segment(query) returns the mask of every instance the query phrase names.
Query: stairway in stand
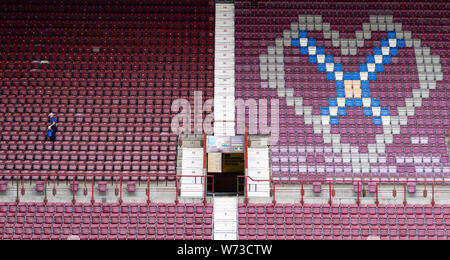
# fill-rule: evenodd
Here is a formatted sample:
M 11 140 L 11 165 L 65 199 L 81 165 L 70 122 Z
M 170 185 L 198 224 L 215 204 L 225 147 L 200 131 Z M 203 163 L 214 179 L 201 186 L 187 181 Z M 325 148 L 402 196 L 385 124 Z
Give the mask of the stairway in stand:
M 214 197 L 214 213 L 213 217 L 214 229 L 214 235 L 213 240 L 237 240 L 237 214 L 238 202 L 236 197 Z
M 204 195 L 204 186 L 205 178 L 201 176 L 205 176 L 203 169 L 203 148 L 190 148 L 182 147 L 182 166 L 180 182 L 181 183 L 180 192 L 180 197 L 202 198 Z
M 218 4 L 216 6 L 215 42 L 215 68 L 214 107 L 214 135 L 219 136 L 234 136 L 235 134 L 235 76 L 235 53 L 234 8 L 234 4 Z
M 247 194 L 249 198 L 270 198 L 270 178 L 269 155 L 269 148 L 248 148 L 248 169 L 247 190 Z

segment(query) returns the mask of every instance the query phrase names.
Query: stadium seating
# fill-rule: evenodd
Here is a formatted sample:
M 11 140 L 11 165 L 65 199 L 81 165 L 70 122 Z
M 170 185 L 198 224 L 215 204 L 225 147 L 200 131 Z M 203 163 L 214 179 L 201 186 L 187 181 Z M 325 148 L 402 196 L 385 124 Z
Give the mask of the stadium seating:
M 0 229 L 0 240 L 67 240 L 74 236 L 83 240 L 204 240 L 236 238 L 242 240 L 448 240 L 450 235 L 450 204 L 445 200 L 450 174 L 449 150 L 450 116 L 449 1 L 403 1 L 229 0 L 170 0 L 166 1 L 116 0 L 73 1 L 69 0 L 2 0 L 0 4 Z M 197 91 L 201 92 L 204 100 L 214 98 L 223 111 L 216 110 L 215 134 L 233 132 L 231 112 L 229 90 L 238 99 L 279 99 L 279 139 L 269 147 L 271 172 L 261 168 L 260 156 L 248 156 L 246 190 L 235 197 L 217 198 L 214 183 L 177 179 L 178 135 L 171 130 L 172 117 L 180 111 L 171 111 L 173 100 L 184 99 L 192 104 Z M 57 141 L 45 141 L 49 112 L 55 113 L 58 121 Z M 265 142 L 251 136 L 249 153 Z M 366 192 L 377 199 L 374 205 L 363 203 Z M 187 172 L 204 172 L 200 166 L 195 170 L 182 163 Z M 357 197 L 356 204 L 332 204 L 350 200 Z M 235 2 L 235 7 L 214 5 L 223 2 Z M 267 172 L 271 183 L 261 180 L 262 172 Z M 379 190 L 379 185 L 392 185 L 394 189 Z M 201 188 L 183 192 L 185 186 Z M 292 200 L 300 194 L 301 204 Z M 253 129 L 253 125 L 235 130 Z M 284 181 L 297 184 L 284 186 Z
M 3 40 L 0 46 L 0 83 L 1 87 L 0 116 L 0 171 L 5 175 L 10 176 L 20 173 L 50 174 L 87 176 L 94 175 L 99 176 L 124 173 L 138 176 L 143 173 L 153 175 L 155 179 L 173 179 L 175 174 L 177 135 L 171 132 L 170 125 L 172 116 L 171 107 L 172 101 L 179 98 L 193 100 L 193 91 L 202 91 L 205 99 L 213 97 L 214 2 L 210 1 L 169 1 L 145 3 L 141 1 L 114 1 L 96 0 L 80 4 L 69 1 L 46 0 L 33 3 L 26 1 L 3 1 L 0 5 L 2 24 L 0 34 Z M 53 143 L 44 140 L 49 112 L 55 113 L 58 121 L 57 141 Z
M 130 204 L 124 204 L 98 203 L 94 204 L 50 203 L 45 204 L 41 203 L 0 203 L 0 240 L 65 240 L 70 236 L 78 236 L 82 240 L 194 240 L 212 240 L 212 204 L 176 204 L 172 203 Z
M 449 50 L 446 40 L 449 36 L 445 1 L 378 2 L 374 1 L 355 2 L 283 1 L 247 1 L 237 0 L 235 4 L 236 54 L 236 98 L 280 99 L 280 137 L 278 143 L 271 147 L 272 174 L 275 180 L 292 180 L 308 176 L 365 177 L 450 177 L 450 167 L 445 136 L 450 126 L 448 87 L 450 81 Z M 357 73 L 357 84 L 340 81 L 328 72 L 328 65 L 335 65 L 334 71 L 344 71 L 344 80 L 355 79 L 352 73 L 345 75 L 346 71 L 356 72 L 361 71 L 361 78 L 370 56 L 380 50 L 395 35 L 399 44 L 373 68 L 366 85 Z M 382 120 L 357 102 L 358 97 L 366 94 L 391 117 L 391 122 Z M 335 112 L 340 114 L 330 120 L 331 103 L 344 92 L 354 97 L 354 104 L 347 99 L 344 106 Z M 319 51 L 330 63 L 319 60 Z M 401 120 L 394 126 L 393 118 Z M 300 49 L 302 37 L 306 40 Z
M 304 240 L 365 240 L 371 238 L 378 238 L 384 240 L 447 240 L 450 233 L 450 205 L 406 205 L 363 205 L 349 204 L 331 205 L 311 204 L 307 205 L 293 204 L 240 204 L 239 209 L 239 239 L 246 240 L 283 240 L 287 239 Z

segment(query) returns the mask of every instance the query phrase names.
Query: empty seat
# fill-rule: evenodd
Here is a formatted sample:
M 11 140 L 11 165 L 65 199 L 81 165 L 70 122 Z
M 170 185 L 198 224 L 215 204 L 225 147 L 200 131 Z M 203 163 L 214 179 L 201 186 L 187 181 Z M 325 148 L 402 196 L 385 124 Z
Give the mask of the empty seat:
M 1 82 L 3 87 L 0 114 L 2 120 L 0 142 L 20 142 L 19 144 L 0 146 L 0 171 L 36 170 L 42 175 L 52 171 L 70 171 L 83 176 L 87 171 L 102 176 L 114 171 L 115 175 L 127 175 L 133 165 L 129 163 L 133 158 L 130 153 L 137 152 L 144 155 L 135 158 L 142 163 L 134 170 L 147 176 L 149 161 L 144 154 L 153 150 L 158 153 L 156 161 L 162 164 L 150 174 L 158 176 L 175 176 L 175 169 L 164 166 L 176 164 L 177 134 L 170 133 L 171 112 L 170 107 L 173 99 L 193 97 L 195 91 L 202 91 L 207 99 L 213 97 L 214 25 L 215 6 L 204 0 L 187 4 L 179 2 L 149 4 L 125 3 L 117 5 L 101 1 L 90 6 L 87 17 L 83 17 L 84 9 L 67 1 L 55 3 L 43 2 L 38 3 L 39 15 L 25 6 L 17 3 L 5 3 L 2 9 L 7 16 L 13 15 L 16 22 L 7 26 L 2 34 L 8 44 L 2 45 L 0 63 Z M 49 110 L 57 115 L 58 125 L 57 141 L 53 144 L 45 140 L 44 130 Z M 143 13 L 117 17 L 117 6 L 124 8 L 139 8 Z M 44 37 L 35 34 L 35 26 L 47 28 L 51 33 Z M 145 13 L 155 11 L 159 14 L 157 20 L 148 19 Z M 108 16 L 112 19 L 97 21 L 91 20 L 96 15 Z M 181 27 L 189 27 L 189 33 L 179 32 Z M 92 35 L 108 35 L 107 41 Z M 28 21 L 31 14 L 35 23 L 32 27 Z M 112 160 L 121 162 L 108 165 Z M 144 33 L 143 28 L 151 28 Z M 52 23 L 58 20 L 58 26 Z
M 235 97 L 245 99 L 253 98 L 286 100 L 279 104 L 279 113 L 273 116 L 279 121 L 277 142 L 271 146 L 272 173 L 275 180 L 288 181 L 292 179 L 327 176 L 342 177 L 426 178 L 448 176 L 448 145 L 445 141 L 446 132 L 449 128 L 448 113 L 441 114 L 449 108 L 448 102 L 442 102 L 448 80 L 444 75 L 448 68 L 448 61 L 443 61 L 448 55 L 448 48 L 442 47 L 442 26 L 429 23 L 428 11 L 433 13 L 433 19 L 446 19 L 435 8 L 446 8 L 442 1 L 424 8 L 424 2 L 416 1 L 410 5 L 392 2 L 382 7 L 376 7 L 373 2 L 353 4 L 337 2 L 318 7 L 314 2 L 301 3 L 291 0 L 278 3 L 266 0 L 255 3 L 235 0 Z M 435 92 L 418 93 L 417 89 L 429 85 Z M 380 10 L 393 10 L 389 15 L 380 15 Z M 373 41 L 375 46 L 367 44 L 367 40 Z M 261 129 L 255 129 L 256 133 L 263 134 Z
M 378 205 L 351 205 L 341 204 L 329 206 L 328 204 L 310 204 L 298 205 L 277 203 L 277 208 L 283 208 L 284 212 L 260 212 L 257 217 L 264 221 L 258 221 L 251 216 L 256 204 L 239 204 L 238 217 L 238 227 L 239 239 L 307 239 L 311 240 L 330 239 L 358 240 L 378 237 L 382 239 L 421 239 L 432 238 L 447 239 L 447 234 L 443 231 L 444 222 L 442 216 L 429 214 L 425 219 L 421 210 L 423 205 Z M 293 221 L 291 222 L 285 212 L 292 212 Z M 409 217 L 405 218 L 407 216 L 400 213 L 410 211 Z M 430 206 L 436 210 L 443 205 Z

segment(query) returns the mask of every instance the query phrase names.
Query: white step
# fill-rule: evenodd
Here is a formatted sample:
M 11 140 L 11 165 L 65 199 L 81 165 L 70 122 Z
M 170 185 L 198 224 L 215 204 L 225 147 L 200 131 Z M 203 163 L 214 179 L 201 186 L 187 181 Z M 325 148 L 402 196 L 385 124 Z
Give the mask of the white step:
M 248 174 L 253 180 L 268 180 L 270 177 L 270 172 L 268 168 L 263 169 L 261 168 L 251 168 L 249 165 Z
M 234 70 L 231 70 L 227 68 L 224 68 L 220 69 L 215 69 L 214 71 L 215 75 L 216 75 L 220 78 L 225 78 L 223 77 L 231 78 L 235 77 L 235 73 Z
M 215 41 L 216 43 L 225 44 L 231 45 L 235 43 L 235 38 L 231 36 L 225 35 L 215 36 Z
M 229 13 L 234 13 L 235 6 L 233 5 L 235 4 L 216 4 L 216 13 L 222 12 L 225 13 L 231 12 Z
M 215 113 L 214 112 L 214 117 L 216 121 L 233 121 L 235 119 L 233 114 L 225 112 L 223 114 Z
M 234 12 L 218 12 L 217 14 L 216 12 L 216 17 L 214 18 L 218 20 L 227 19 L 234 19 Z
M 236 93 L 232 92 L 232 89 L 225 87 L 223 88 L 217 87 L 214 92 L 215 96 L 220 96 L 218 97 L 225 96 L 234 96 L 234 94 Z
M 215 61 L 215 68 L 216 70 L 221 69 L 219 70 L 226 69 L 230 69 L 230 67 L 233 67 L 235 63 L 235 58 L 228 53 L 219 53 L 215 55 L 222 55 L 224 58 Z
M 269 169 L 269 161 L 267 160 L 255 160 L 252 158 L 253 159 L 249 159 L 248 163 L 248 167 L 257 169 L 255 168 Z
M 220 52 L 216 52 L 215 55 L 215 61 L 221 61 L 223 60 L 235 62 L 235 56 L 233 51 L 233 53 L 222 51 Z
M 218 232 L 214 234 L 214 240 L 237 240 L 236 234 L 232 233 L 224 233 Z
M 194 170 L 203 169 L 203 156 L 202 154 L 201 160 L 188 158 L 183 158 L 182 169 L 183 169 L 190 170 L 188 169 Z
M 214 130 L 215 136 L 235 136 L 235 131 L 234 122 L 215 122 L 214 125 Z

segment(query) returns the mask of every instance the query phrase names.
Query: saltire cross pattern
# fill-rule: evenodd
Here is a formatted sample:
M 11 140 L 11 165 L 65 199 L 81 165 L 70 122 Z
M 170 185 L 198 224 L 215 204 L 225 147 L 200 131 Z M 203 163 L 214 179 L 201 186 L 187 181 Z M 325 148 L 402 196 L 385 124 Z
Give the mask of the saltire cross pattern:
M 292 47 L 300 47 L 300 55 L 309 55 L 309 63 L 317 64 L 319 72 L 326 72 L 327 80 L 332 80 L 336 82 L 337 98 L 329 98 L 328 102 L 329 106 L 321 108 L 322 123 L 328 125 L 339 125 L 339 117 L 347 115 L 347 108 L 354 107 L 363 107 L 364 116 L 372 116 L 374 125 L 390 125 L 390 115 L 389 108 L 380 107 L 380 99 L 371 97 L 369 86 L 369 81 L 375 81 L 377 72 L 383 72 L 385 64 L 391 64 L 391 56 L 398 55 L 398 48 L 405 48 L 405 39 L 396 39 L 396 33 L 393 31 L 388 31 L 388 38 L 379 40 L 381 47 L 374 47 L 373 51 L 373 55 L 366 55 L 366 64 L 359 64 L 359 72 L 344 72 L 342 63 L 335 63 L 333 55 L 326 55 L 324 46 L 316 46 L 316 39 L 308 37 L 308 31 L 299 31 L 299 38 L 292 39 Z

